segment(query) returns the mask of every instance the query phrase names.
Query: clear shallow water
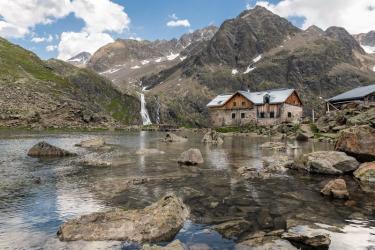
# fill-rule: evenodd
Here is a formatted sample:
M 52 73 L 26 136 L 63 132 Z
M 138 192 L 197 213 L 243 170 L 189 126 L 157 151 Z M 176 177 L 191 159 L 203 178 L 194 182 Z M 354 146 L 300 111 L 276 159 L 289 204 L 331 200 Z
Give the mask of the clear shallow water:
M 136 249 L 137 246 L 122 242 L 60 242 L 56 236 L 58 226 L 66 220 L 88 213 L 106 210 L 114 207 L 139 208 L 146 206 L 159 199 L 168 192 L 176 192 L 191 207 L 192 217 L 176 237 L 188 245 L 205 244 L 214 249 L 233 249 L 235 243 L 222 237 L 210 229 L 210 225 L 233 219 L 244 218 L 253 224 L 253 230 L 269 230 L 285 227 L 286 221 L 294 220 L 317 225 L 330 231 L 332 240 L 331 249 L 375 249 L 374 194 L 363 192 L 355 181 L 349 176 L 345 176 L 354 205 L 347 205 L 342 201 L 332 201 L 321 196 L 318 191 L 330 177 L 308 176 L 298 175 L 293 173 L 268 179 L 243 180 L 236 170 L 243 166 L 262 167 L 263 163 L 262 157 L 274 155 L 273 151 L 264 150 L 259 147 L 268 138 L 238 137 L 226 137 L 223 146 L 210 146 L 199 143 L 202 135 L 189 132 L 181 133 L 189 137 L 189 142 L 180 144 L 166 144 L 159 141 L 163 134 L 154 132 L 126 133 L 122 132 L 100 133 L 51 133 L 9 132 L 1 131 L 0 136 L 0 249 Z M 42 140 L 77 153 L 79 157 L 51 160 L 32 159 L 26 156 L 27 149 Z M 199 167 L 180 167 L 175 163 L 180 153 L 192 147 L 201 148 L 206 163 Z M 107 152 L 97 152 L 73 147 L 81 140 L 103 136 L 108 143 L 119 145 Z M 300 149 L 287 151 L 290 158 L 305 152 L 331 149 L 329 144 L 310 142 L 298 145 Z M 77 163 L 84 158 L 109 160 L 117 163 L 112 167 L 87 167 Z M 166 153 L 163 155 L 141 156 L 134 153 L 141 148 L 158 148 Z M 136 185 L 126 185 L 131 178 L 148 177 Z M 34 183 L 36 178 L 41 178 L 41 184 Z

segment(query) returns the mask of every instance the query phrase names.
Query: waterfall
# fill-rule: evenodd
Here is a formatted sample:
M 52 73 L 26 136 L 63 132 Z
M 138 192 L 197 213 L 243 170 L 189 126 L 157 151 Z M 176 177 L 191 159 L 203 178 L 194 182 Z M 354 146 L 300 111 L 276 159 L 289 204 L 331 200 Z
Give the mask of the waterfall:
M 151 125 L 152 123 L 150 119 L 149 114 L 146 107 L 145 95 L 142 93 L 138 93 L 140 94 L 141 108 L 140 114 L 141 114 L 143 125 Z

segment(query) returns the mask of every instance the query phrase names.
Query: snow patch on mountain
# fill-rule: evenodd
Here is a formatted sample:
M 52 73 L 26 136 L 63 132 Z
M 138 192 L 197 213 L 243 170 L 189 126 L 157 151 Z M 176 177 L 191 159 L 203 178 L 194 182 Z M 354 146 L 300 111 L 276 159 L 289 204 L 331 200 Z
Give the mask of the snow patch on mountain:
M 253 59 L 254 64 L 255 63 L 259 61 L 260 59 L 261 61 L 262 55 L 259 55 Z
M 236 69 L 232 69 L 232 75 L 237 75 L 238 74 L 238 70 Z
M 247 74 L 251 72 L 256 69 L 256 67 L 252 67 L 251 65 L 249 66 L 248 66 L 246 70 L 243 74 Z
M 168 57 L 167 55 L 167 60 L 172 61 L 176 59 L 176 58 L 180 56 L 180 54 L 179 53 L 175 54 L 171 53 Z
M 141 67 L 137 65 L 132 67 L 130 68 L 132 69 L 139 69 Z
M 186 56 L 182 56 L 184 57 L 180 57 L 180 60 L 183 61 L 188 57 Z
M 150 63 L 151 62 L 147 60 L 143 60 L 141 63 L 142 65 L 146 65 Z
M 370 54 L 375 53 L 375 47 L 371 46 L 363 45 L 361 43 L 361 47 L 364 49 L 366 53 Z
M 120 68 L 112 68 L 108 70 L 103 72 L 99 73 L 100 75 L 111 74 L 112 74 L 120 70 Z

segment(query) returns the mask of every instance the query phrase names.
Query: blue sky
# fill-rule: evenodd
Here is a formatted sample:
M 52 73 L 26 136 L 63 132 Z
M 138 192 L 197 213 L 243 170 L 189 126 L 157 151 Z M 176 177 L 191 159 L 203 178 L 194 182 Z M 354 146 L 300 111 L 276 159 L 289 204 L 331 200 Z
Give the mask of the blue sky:
M 120 33 L 116 32 L 108 32 L 113 39 L 135 37 L 147 40 L 164 39 L 170 39 L 178 37 L 187 32 L 213 24 L 219 26 L 225 20 L 236 16 L 246 9 L 247 4 L 254 4 L 256 1 L 246 0 L 151 0 L 113 0 L 113 2 L 125 7 L 124 10 L 130 18 L 129 28 Z M 59 43 L 59 37 L 62 32 L 72 31 L 79 32 L 85 25 L 83 20 L 74 16 L 74 14 L 70 14 L 63 18 L 57 19 L 49 24 L 38 24 L 31 28 L 32 32 L 21 38 L 7 38 L 11 41 L 31 50 L 44 59 L 53 57 L 57 57 L 58 53 L 56 47 Z M 171 20 L 174 13 L 180 19 L 188 19 L 191 27 L 168 27 L 166 23 Z M 50 34 L 54 39 L 51 41 L 45 41 L 37 43 L 31 41 L 33 37 L 48 37 Z M 46 51 L 46 46 L 55 46 L 53 51 Z
M 324 29 L 333 25 L 345 27 L 352 33 L 368 32 L 375 29 L 375 0 L 234 0 L 36 0 L 32 1 L 16 0 L 0 0 L 0 35 L 34 52 L 44 59 L 55 57 L 66 59 L 82 51 L 94 52 L 100 47 L 118 38 L 138 38 L 148 40 L 177 38 L 187 32 L 213 24 L 219 27 L 224 20 L 236 17 L 249 6 L 262 5 L 275 13 L 288 19 L 298 27 L 305 28 L 314 24 Z M 168 27 L 167 23 L 172 23 Z

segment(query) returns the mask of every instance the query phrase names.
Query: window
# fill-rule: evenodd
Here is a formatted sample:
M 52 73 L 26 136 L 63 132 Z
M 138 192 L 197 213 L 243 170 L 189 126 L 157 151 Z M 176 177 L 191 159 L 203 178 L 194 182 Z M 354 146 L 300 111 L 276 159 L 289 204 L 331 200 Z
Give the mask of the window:
M 233 107 L 236 107 L 236 102 L 233 102 Z
M 244 102 L 242 102 L 242 106 L 246 106 L 246 103 Z
M 275 118 L 275 112 L 271 111 L 270 114 L 270 118 Z
M 291 118 L 292 117 L 292 113 L 290 112 L 288 112 L 288 118 Z
M 264 112 L 260 112 L 259 117 L 261 118 L 265 118 L 265 113 Z
M 232 119 L 235 119 L 236 118 L 236 114 L 234 113 L 232 113 Z
M 244 119 L 245 117 L 245 113 L 241 113 L 241 119 Z

